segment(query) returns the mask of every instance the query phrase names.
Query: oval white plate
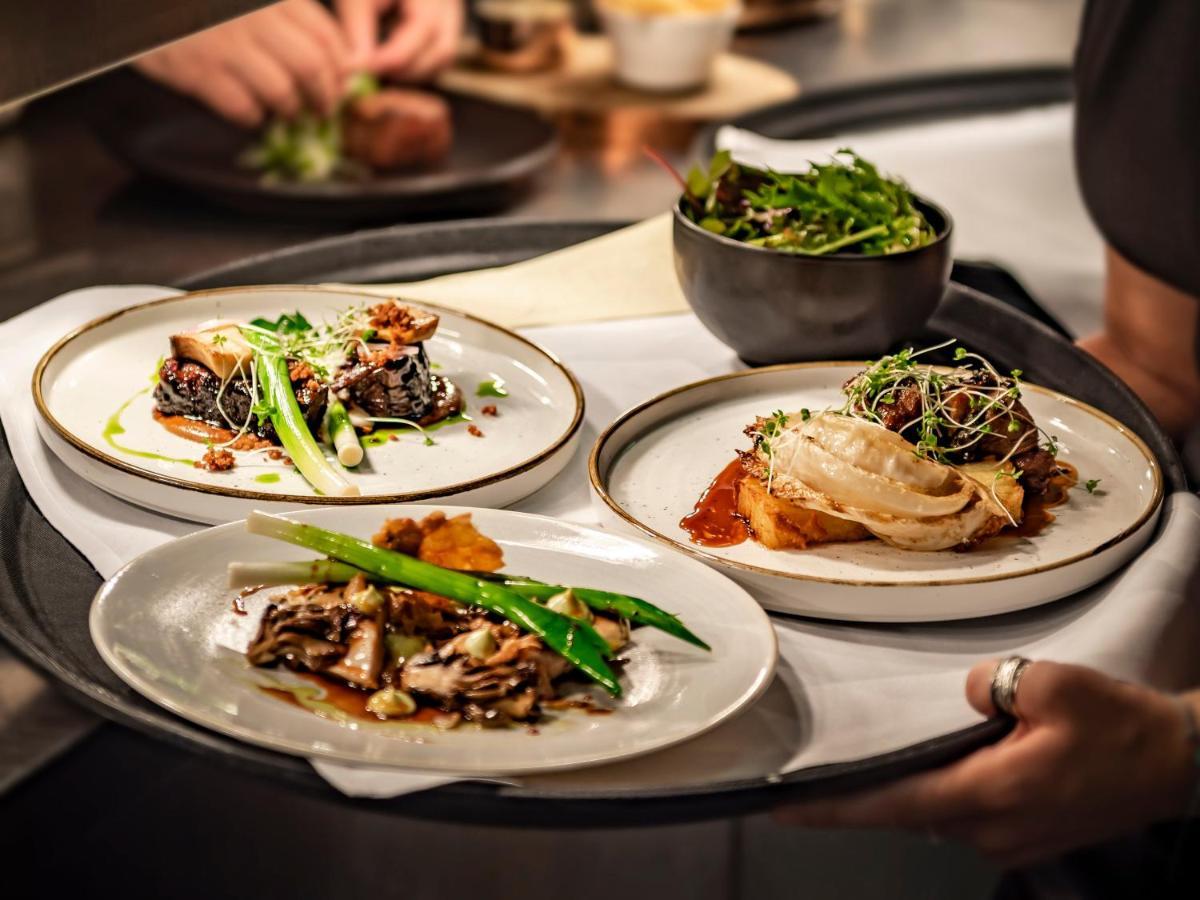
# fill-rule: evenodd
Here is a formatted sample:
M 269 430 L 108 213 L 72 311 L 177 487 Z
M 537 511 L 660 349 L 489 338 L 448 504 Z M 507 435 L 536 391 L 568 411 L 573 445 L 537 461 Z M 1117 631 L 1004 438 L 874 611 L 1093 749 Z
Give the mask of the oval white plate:
M 437 445 L 427 446 L 414 431 L 367 451 L 367 461 L 350 475 L 363 494 L 354 498 L 321 498 L 294 469 L 260 457 L 240 456 L 237 468 L 213 474 L 183 463 L 142 457 L 114 448 L 104 435 L 108 421 L 128 399 L 131 403 L 118 422 L 126 431 L 115 438 L 120 445 L 174 459 L 199 459 L 203 446 L 169 433 L 152 419 L 151 378 L 168 347 L 168 336 L 213 318 L 253 319 L 298 310 L 314 323 L 350 306 L 380 300 L 377 296 L 347 290 L 300 286 L 267 286 L 202 291 L 131 307 L 83 326 L 47 351 L 34 373 L 33 388 L 42 438 L 64 463 L 100 488 L 136 504 L 191 521 L 218 523 L 241 518 L 254 508 L 279 511 L 300 505 L 371 504 L 453 498 L 455 502 L 499 507 L 508 505 L 539 489 L 563 469 L 575 446 L 583 414 L 583 393 L 572 375 L 549 352 L 503 328 L 467 315 L 422 303 L 442 316 L 437 335 L 426 344 L 431 361 L 462 390 L 482 437 L 469 435 L 466 424 L 449 425 L 432 433 Z M 502 378 L 510 395 L 504 399 L 476 397 L 479 383 Z M 496 404 L 499 417 L 479 416 L 481 405 Z M 255 480 L 261 475 L 278 475 L 279 480 L 268 484 Z
M 320 717 L 265 694 L 259 686 L 290 678 L 286 669 L 253 669 L 242 656 L 273 590 L 247 598 L 248 616 L 234 615 L 230 604 L 236 593 L 225 587 L 225 566 L 231 560 L 311 559 L 312 553 L 269 539 L 247 536 L 240 521 L 166 543 L 129 564 L 101 587 L 90 611 L 91 634 L 101 655 L 120 677 L 147 698 L 198 724 L 275 750 L 352 762 L 477 775 L 521 774 L 574 768 L 637 756 L 693 738 L 742 711 L 764 691 L 773 677 L 777 653 L 775 633 L 766 615 L 743 589 L 708 567 L 657 546 L 534 515 L 505 511 L 407 505 L 402 508 L 331 508 L 298 512 L 295 518 L 368 538 L 389 515 L 421 516 L 440 508 L 448 514 L 471 512 L 477 526 L 503 546 L 507 570 L 551 581 L 633 593 L 681 615 L 689 627 L 712 646 L 711 654 L 651 629 L 636 629 L 621 676 L 625 693 L 611 716 L 567 711 L 539 724 L 536 735 L 523 728 L 485 731 L 467 726 L 443 732 L 429 726 L 398 723 L 340 722 Z
M 1057 520 L 1033 539 L 998 538 L 971 552 L 916 553 L 899 550 L 877 541 L 823 545 L 802 551 L 771 551 L 752 541 L 724 549 L 693 545 L 679 525 L 709 483 L 748 441 L 741 431 L 757 417 L 777 410 L 820 409 L 842 404 L 840 386 L 863 366 L 853 363 L 815 363 L 751 370 L 696 383 L 654 398 L 621 416 L 596 442 L 590 460 L 591 481 L 604 520 L 630 528 L 715 565 L 747 587 L 770 609 L 831 619 L 891 622 L 951 620 L 992 615 L 1042 604 L 1082 590 L 1125 564 L 1143 547 L 1153 531 L 1162 498 L 1162 477 L 1157 461 L 1139 437 L 1099 410 L 1043 388 L 1028 384 L 1024 400 L 1037 422 L 1059 441 L 1061 458 L 1077 466 L 1081 481 L 1099 479 L 1095 494 L 1074 490 L 1068 503 L 1054 510 Z

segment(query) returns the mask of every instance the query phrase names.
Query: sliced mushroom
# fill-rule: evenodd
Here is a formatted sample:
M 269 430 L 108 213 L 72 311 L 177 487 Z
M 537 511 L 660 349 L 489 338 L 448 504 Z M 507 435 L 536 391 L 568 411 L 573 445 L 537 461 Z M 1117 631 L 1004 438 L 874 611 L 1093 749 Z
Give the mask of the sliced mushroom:
M 330 674 L 362 687 L 375 688 L 379 686 L 379 676 L 383 665 L 384 651 L 381 616 L 370 619 L 361 619 L 350 635 L 346 653 L 340 661 L 325 670 Z
M 195 330 L 170 336 L 171 351 L 173 356 L 197 362 L 206 367 L 224 381 L 236 375 L 248 376 L 254 352 L 245 341 L 237 324 L 226 320 L 204 323 Z

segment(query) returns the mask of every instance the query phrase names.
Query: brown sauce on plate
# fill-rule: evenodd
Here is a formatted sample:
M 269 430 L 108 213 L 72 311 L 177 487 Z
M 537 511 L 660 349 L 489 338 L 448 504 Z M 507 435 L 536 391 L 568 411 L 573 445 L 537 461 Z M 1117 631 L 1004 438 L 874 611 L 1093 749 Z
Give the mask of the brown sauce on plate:
M 321 688 L 324 692 L 321 702 L 329 705 L 351 718 L 377 723 L 384 722 L 418 724 L 436 726 L 447 717 L 457 715 L 432 707 L 419 707 L 411 716 L 383 719 L 368 710 L 366 704 L 373 692 L 356 689 L 336 680 L 313 673 L 291 672 L 294 676 Z M 276 688 L 260 686 L 260 690 L 273 697 L 317 715 L 323 715 L 304 706 L 292 692 Z
M 1078 483 L 1078 472 L 1072 464 L 1065 462 L 1058 462 L 1059 472 L 1050 479 L 1046 490 L 1041 494 L 1028 497 L 1024 505 L 1022 519 L 1019 525 L 1006 528 L 1000 534 L 1022 537 L 1032 537 L 1038 535 L 1055 520 L 1056 516 L 1049 510 L 1067 502 L 1069 498 L 1069 491 Z
M 235 433 L 231 430 L 215 426 L 205 422 L 178 415 L 166 415 L 155 409 L 152 414 L 154 419 L 167 430 L 176 436 L 199 443 L 223 445 L 232 442 L 228 449 L 245 451 L 265 448 L 274 446 L 271 442 L 250 433 L 243 434 L 234 441 Z
M 725 547 L 743 543 L 751 535 L 745 521 L 737 512 L 737 498 L 739 485 L 746 476 L 740 459 L 734 458 L 713 480 L 701 496 L 692 512 L 683 518 L 679 524 L 689 535 L 693 543 L 709 547 Z

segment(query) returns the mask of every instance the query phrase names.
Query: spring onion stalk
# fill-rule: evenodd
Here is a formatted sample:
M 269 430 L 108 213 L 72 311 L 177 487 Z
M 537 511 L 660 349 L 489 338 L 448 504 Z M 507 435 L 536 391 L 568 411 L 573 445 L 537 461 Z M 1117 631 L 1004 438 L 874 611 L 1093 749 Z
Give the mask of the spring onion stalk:
M 352 566 L 326 559 L 307 561 L 230 562 L 228 566 L 228 584 L 229 588 L 266 587 L 284 585 L 325 584 L 346 583 L 362 571 Z
M 264 586 L 315 583 L 346 583 L 362 571 L 356 567 L 324 560 L 298 562 L 249 563 L 237 562 L 229 564 L 230 587 Z M 700 648 L 711 650 L 710 646 L 684 626 L 678 617 L 636 597 L 600 590 L 572 587 L 575 596 L 593 610 L 613 613 L 637 625 L 655 628 Z M 498 584 L 527 599 L 543 602 L 569 589 L 503 573 L 469 572 L 470 576 L 479 580 Z
M 364 452 L 356 431 L 343 404 L 330 392 L 325 415 L 325 429 L 342 465 L 348 467 L 354 467 L 361 463 L 364 456 Z
M 377 547 L 366 541 L 304 523 L 255 511 L 248 516 L 246 524 L 249 533 L 273 538 L 304 547 L 360 569 L 377 578 L 443 596 L 463 604 L 482 607 L 539 636 L 548 647 L 561 655 L 615 696 L 621 696 L 621 686 L 605 659 L 610 653 L 602 638 L 586 623 L 562 616 L 500 585 L 471 575 L 437 566 L 403 554 Z
M 310 431 L 306 420 L 298 405 L 291 383 L 287 361 L 279 351 L 277 340 L 243 328 L 242 334 L 255 351 L 255 360 L 258 376 L 264 395 L 260 401 L 286 451 L 299 471 L 319 493 L 329 496 L 359 496 L 359 490 L 328 462 Z

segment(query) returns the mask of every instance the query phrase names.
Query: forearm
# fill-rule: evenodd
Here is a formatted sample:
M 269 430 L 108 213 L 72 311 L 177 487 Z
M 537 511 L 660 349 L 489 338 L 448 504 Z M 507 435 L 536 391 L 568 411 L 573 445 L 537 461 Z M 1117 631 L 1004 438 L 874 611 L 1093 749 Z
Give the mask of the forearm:
M 1105 331 L 1082 341 L 1079 345 L 1108 366 L 1134 390 L 1159 418 L 1172 436 L 1181 436 L 1200 421 L 1200 370 L 1197 366 L 1197 322 L 1200 317 L 1200 300 L 1179 291 L 1139 269 L 1110 248 L 1108 252 L 1105 306 Z
M 1167 381 L 1133 357 L 1105 331 L 1079 341 L 1079 346 L 1108 367 L 1142 399 L 1172 436 L 1178 438 L 1185 434 L 1197 418 L 1196 387 Z

